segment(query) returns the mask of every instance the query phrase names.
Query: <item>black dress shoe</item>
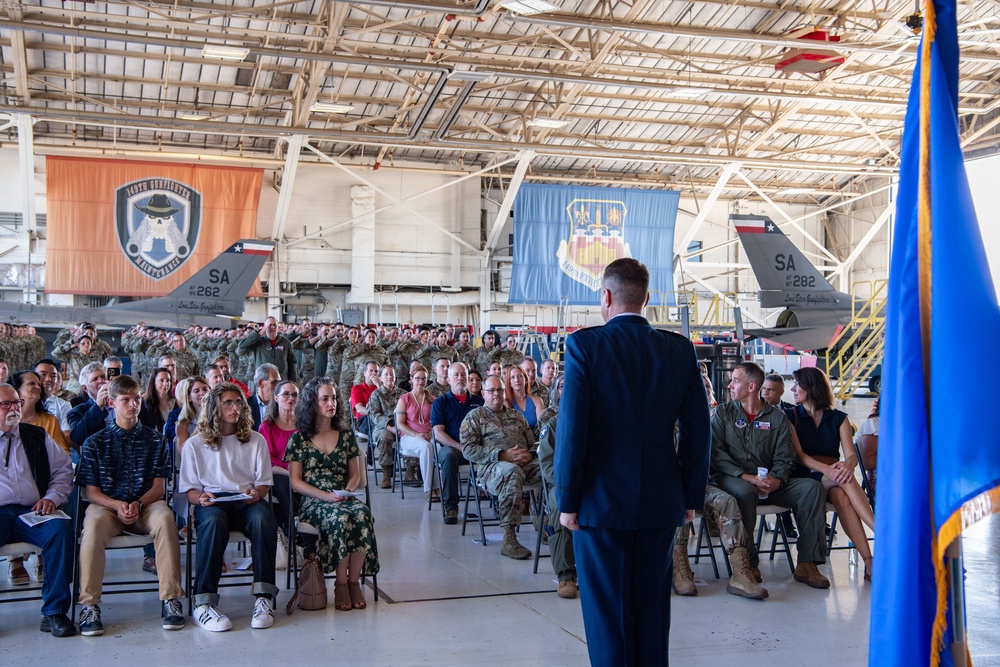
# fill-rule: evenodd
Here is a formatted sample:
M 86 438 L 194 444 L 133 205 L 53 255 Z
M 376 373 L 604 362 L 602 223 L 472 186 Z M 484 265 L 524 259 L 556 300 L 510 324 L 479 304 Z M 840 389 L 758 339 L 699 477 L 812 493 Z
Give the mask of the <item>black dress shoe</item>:
M 76 633 L 76 628 L 73 622 L 64 614 L 57 614 L 50 616 L 43 616 L 41 620 L 40 627 L 40 632 L 50 633 L 56 637 L 61 637 L 74 636 Z

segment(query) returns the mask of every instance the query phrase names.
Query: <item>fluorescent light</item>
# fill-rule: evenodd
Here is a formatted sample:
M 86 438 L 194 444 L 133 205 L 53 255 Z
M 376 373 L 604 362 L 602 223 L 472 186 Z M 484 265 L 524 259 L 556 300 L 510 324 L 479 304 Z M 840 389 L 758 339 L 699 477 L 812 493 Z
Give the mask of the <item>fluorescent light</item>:
M 186 113 L 182 113 L 179 117 L 184 120 L 198 121 L 199 120 L 205 120 L 210 119 L 211 115 L 207 113 L 191 112 Z
M 528 121 L 527 125 L 531 127 L 553 129 L 557 129 L 565 127 L 569 121 L 547 118 L 539 118 Z
M 233 47 L 221 45 L 205 45 L 202 50 L 202 57 L 236 61 L 244 61 L 250 52 L 249 48 Z
M 681 87 L 669 91 L 669 96 L 693 99 L 699 98 L 711 93 L 715 93 L 715 90 L 711 88 L 691 87 Z
M 351 105 L 317 102 L 309 109 L 313 112 L 318 113 L 341 114 L 348 113 L 355 108 Z
M 523 16 L 558 11 L 558 7 L 542 0 L 508 0 L 499 4 L 509 11 Z
M 451 80 L 473 82 L 484 82 L 493 78 L 493 74 L 486 72 L 482 72 L 471 70 L 457 70 L 452 72 L 447 76 Z

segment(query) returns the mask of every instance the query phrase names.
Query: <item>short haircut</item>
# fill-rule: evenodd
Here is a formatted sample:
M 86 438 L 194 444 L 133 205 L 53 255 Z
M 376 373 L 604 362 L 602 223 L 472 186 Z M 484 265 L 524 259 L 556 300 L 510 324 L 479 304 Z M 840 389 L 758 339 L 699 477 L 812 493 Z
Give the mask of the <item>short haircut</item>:
M 129 375 L 119 375 L 112 380 L 108 386 L 108 398 L 113 401 L 117 396 L 131 392 L 139 393 L 141 388 L 138 382 Z
M 832 408 L 834 404 L 834 395 L 827 375 L 822 371 L 813 367 L 806 367 L 798 369 L 792 373 L 794 379 L 799 386 L 806 394 L 807 399 L 816 409 L 827 410 Z
M 451 360 L 447 357 L 443 356 L 436 358 L 434 363 L 435 367 L 439 362 L 443 361 L 447 361 L 450 365 L 451 364 Z
M 33 368 L 37 368 L 40 365 L 50 365 L 54 367 L 59 368 L 59 364 L 54 360 L 50 358 L 43 358 L 35 362 Z
M 644 305 L 648 291 L 650 276 L 648 269 L 640 262 L 632 258 L 622 258 L 613 262 L 606 267 L 601 285 L 610 292 L 614 300 L 626 306 L 638 309 Z
M 466 364 L 462 362 L 455 362 L 450 364 L 449 369 L 449 377 L 451 376 L 452 372 L 458 369 L 464 369 L 467 373 L 469 372 L 468 368 Z
M 102 362 L 93 361 L 89 363 L 82 368 L 79 375 L 78 380 L 81 385 L 87 384 L 90 375 L 99 370 L 104 373 L 105 369 Z
M 104 358 L 103 363 L 106 367 L 109 364 L 114 364 L 123 365 L 122 359 L 117 356 L 111 355 Z
M 784 378 L 780 374 L 772 373 L 765 376 L 764 380 L 779 384 L 784 385 Z
M 762 368 L 754 362 L 742 362 L 735 367 L 734 370 L 739 369 L 743 370 L 747 381 L 756 384 L 758 391 L 761 387 L 765 378 L 765 374 Z
M 268 363 L 264 363 L 256 368 L 253 378 L 254 386 L 261 381 L 268 379 L 270 372 L 274 371 L 280 374 L 280 371 L 276 365 Z

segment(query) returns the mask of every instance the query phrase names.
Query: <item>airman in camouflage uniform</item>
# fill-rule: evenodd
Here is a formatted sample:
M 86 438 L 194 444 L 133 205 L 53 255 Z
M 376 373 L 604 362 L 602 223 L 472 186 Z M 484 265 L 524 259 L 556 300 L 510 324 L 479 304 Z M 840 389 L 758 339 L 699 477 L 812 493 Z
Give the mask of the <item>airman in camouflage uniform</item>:
M 519 364 L 525 357 L 516 347 L 516 337 L 512 335 L 508 335 L 503 348 L 496 359 L 504 366 Z
M 727 587 L 728 593 L 753 599 L 764 599 L 768 597 L 768 591 L 759 584 L 749 573 L 748 547 L 750 542 L 738 504 L 733 496 L 709 482 L 706 489 L 703 520 L 714 523 L 718 526 L 722 545 L 729 556 L 733 574 Z M 679 595 L 688 596 L 698 595 L 688 558 L 688 544 L 691 532 L 691 524 L 686 524 L 676 530 L 674 545 L 674 568 L 673 583 L 675 592 Z
M 442 356 L 434 360 L 433 371 L 433 379 L 429 379 L 425 390 L 432 398 L 436 398 L 450 391 L 450 384 L 448 380 L 448 372 L 451 362 Z
M 89 335 L 81 335 L 79 342 L 69 339 L 53 349 L 53 354 L 55 358 L 65 362 L 67 367 L 66 374 L 68 378 L 66 383 L 67 389 L 75 393 L 79 393 L 81 389 L 79 378 L 80 371 L 89 363 L 94 362 L 102 363 L 105 356 L 95 350 Z
M 396 404 L 405 392 L 395 384 L 395 372 L 391 365 L 386 364 L 381 368 L 380 375 L 381 386 L 373 392 L 367 404 L 369 420 L 372 426 L 372 435 L 379 458 L 378 462 L 381 469 L 382 479 L 380 483 L 380 488 L 390 488 L 393 471 L 394 451 L 396 436 L 394 413 Z
M 166 348 L 161 354 L 169 354 L 174 357 L 176 364 L 176 371 L 175 380 L 178 382 L 189 377 L 195 376 L 200 374 L 200 369 L 197 357 L 186 346 L 186 340 L 180 332 L 175 332 L 171 338 L 171 347 Z
M 477 352 L 475 359 L 475 367 L 485 379 L 492 363 L 500 361 L 500 356 L 503 352 L 503 349 L 497 345 L 499 339 L 496 331 L 490 330 L 483 335 L 483 346 L 476 348 Z
M 540 417 L 538 423 L 540 427 L 539 435 L 538 456 L 540 467 L 546 483 L 548 513 L 545 520 L 550 532 L 548 542 L 553 570 L 559 581 L 557 593 L 561 598 L 574 598 L 578 596 L 577 576 L 571 531 L 560 524 L 558 507 L 556 499 L 554 473 L 554 452 L 556 439 L 557 409 L 547 407 Z
M 454 347 L 447 344 L 447 334 L 444 329 L 440 329 L 434 334 L 434 339 L 425 344 L 415 353 L 414 357 L 419 360 L 424 367 L 429 369 L 435 364 L 437 359 L 444 357 L 451 363 L 458 359 L 458 355 Z
M 479 483 L 499 499 L 500 524 L 504 530 L 504 542 L 500 554 L 515 559 L 531 558 L 531 552 L 517 541 L 515 529 L 521 523 L 522 491 L 525 485 L 538 484 L 542 476 L 536 456 L 537 443 L 534 431 L 520 413 L 503 405 L 503 384 L 500 378 L 492 376 L 484 380 L 483 393 L 486 404 L 470 412 L 463 421 L 460 432 L 460 440 L 465 458 L 478 466 L 477 475 Z
M 392 361 L 397 377 L 408 378 L 410 363 L 414 360 L 416 352 L 422 345 L 421 340 L 419 336 L 407 336 L 401 334 L 398 341 L 394 343 L 387 349 L 387 353 Z M 425 330 L 424 334 L 425 340 L 429 335 Z

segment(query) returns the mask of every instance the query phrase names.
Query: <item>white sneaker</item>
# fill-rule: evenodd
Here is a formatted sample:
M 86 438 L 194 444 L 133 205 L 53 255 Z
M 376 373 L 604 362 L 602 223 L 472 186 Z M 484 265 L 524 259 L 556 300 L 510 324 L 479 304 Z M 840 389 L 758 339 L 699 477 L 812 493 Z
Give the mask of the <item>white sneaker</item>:
M 203 604 L 195 607 L 193 615 L 195 623 L 200 627 L 211 632 L 221 632 L 230 630 L 232 626 L 230 619 L 219 611 L 213 604 Z
M 274 623 L 274 617 L 271 598 L 266 596 L 257 596 L 255 603 L 251 625 L 252 629 L 264 629 L 272 627 Z

